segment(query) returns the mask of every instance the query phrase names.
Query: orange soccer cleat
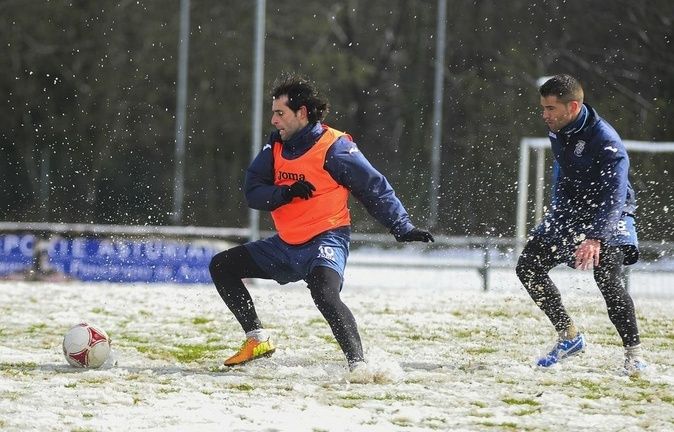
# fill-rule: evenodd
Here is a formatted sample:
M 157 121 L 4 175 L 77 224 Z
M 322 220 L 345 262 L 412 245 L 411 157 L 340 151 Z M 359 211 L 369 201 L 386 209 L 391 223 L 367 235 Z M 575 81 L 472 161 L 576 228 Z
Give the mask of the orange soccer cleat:
M 260 341 L 253 337 L 249 337 L 245 341 L 237 353 L 224 361 L 224 366 L 233 366 L 242 364 L 254 360 L 258 358 L 271 356 L 275 352 L 275 347 L 270 340 Z

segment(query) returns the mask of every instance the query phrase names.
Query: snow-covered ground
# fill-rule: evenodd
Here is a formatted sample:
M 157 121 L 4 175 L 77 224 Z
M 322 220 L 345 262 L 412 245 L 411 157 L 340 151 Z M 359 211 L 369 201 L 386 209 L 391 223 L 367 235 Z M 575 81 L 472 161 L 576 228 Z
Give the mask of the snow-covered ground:
M 586 334 L 589 344 L 585 354 L 545 371 L 533 367 L 533 360 L 551 346 L 555 335 L 549 323 L 517 283 L 511 270 L 492 273 L 492 291 L 481 292 L 479 275 L 473 270 L 412 270 L 350 266 L 342 297 L 356 315 L 370 362 L 368 373 L 351 376 L 331 334 L 302 283 L 283 286 L 257 280 L 251 290 L 259 314 L 279 347 L 273 357 L 228 370 L 218 365 L 242 343 L 242 332 L 211 286 L 0 282 L 0 431 L 82 431 L 415 431 L 430 430 L 473 431 L 532 430 L 653 431 L 674 430 L 674 286 L 668 276 L 653 274 L 634 277 L 632 285 L 650 372 L 639 377 L 621 376 L 622 352 L 619 339 L 606 314 L 605 305 L 587 273 L 562 271 L 555 274 L 570 312 Z M 69 368 L 61 353 L 62 336 L 70 326 L 83 320 L 102 326 L 113 338 L 114 356 L 98 371 Z M 663 283 L 668 287 L 651 292 L 646 288 Z

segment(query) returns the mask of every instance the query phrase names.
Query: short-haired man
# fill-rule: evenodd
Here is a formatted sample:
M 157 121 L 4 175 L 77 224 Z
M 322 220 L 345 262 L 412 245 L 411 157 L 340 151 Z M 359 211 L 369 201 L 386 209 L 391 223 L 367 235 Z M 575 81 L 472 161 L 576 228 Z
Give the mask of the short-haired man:
M 312 83 L 296 74 L 280 77 L 272 93 L 272 124 L 276 129 L 246 172 L 245 192 L 249 207 L 270 212 L 278 233 L 272 237 L 248 243 L 217 254 L 211 261 L 210 271 L 217 290 L 246 333 L 246 339 L 239 351 L 224 362 L 226 366 L 237 365 L 273 353 L 275 348 L 257 316 L 252 299 L 241 279 L 246 278 L 274 279 L 281 284 L 302 280 L 306 281 L 314 302 L 328 323 L 352 370 L 365 361 L 358 329 L 352 313 L 340 298 L 350 239 L 350 218 L 348 199 L 350 192 L 363 204 L 370 214 L 390 231 L 398 241 L 435 241 L 430 233 L 413 226 L 407 213 L 386 178 L 369 163 L 348 134 L 321 123 L 327 111 L 327 102 L 321 99 Z
M 549 367 L 563 359 L 583 351 L 586 345 L 585 337 L 578 329 L 562 304 L 560 293 L 548 275 L 551 268 L 564 263 L 579 269 L 593 268 L 595 280 L 607 304 L 609 318 L 619 333 L 625 350 L 624 368 L 627 373 L 639 372 L 647 366 L 640 354 L 640 339 L 633 301 L 625 286 L 624 267 L 637 261 L 638 254 L 634 215 L 636 207 L 635 194 L 628 179 L 629 163 L 627 152 L 617 132 L 587 104 L 583 102 L 584 92 L 579 81 L 568 75 L 557 75 L 546 81 L 540 88 L 540 99 L 554 157 L 552 203 L 543 220 L 534 230 L 519 259 L 516 270 L 518 277 L 532 298 L 552 322 L 558 334 L 558 341 L 547 355 L 536 361 L 540 367 Z

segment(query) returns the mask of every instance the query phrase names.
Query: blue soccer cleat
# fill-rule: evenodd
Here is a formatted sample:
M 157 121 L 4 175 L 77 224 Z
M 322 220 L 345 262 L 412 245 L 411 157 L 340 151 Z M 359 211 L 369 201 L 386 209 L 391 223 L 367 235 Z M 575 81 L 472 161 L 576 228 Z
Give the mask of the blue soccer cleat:
M 586 345 L 584 335 L 579 333 L 575 338 L 564 340 L 559 340 L 548 354 L 537 361 L 537 366 L 544 367 L 549 367 L 568 357 L 581 353 L 584 349 Z

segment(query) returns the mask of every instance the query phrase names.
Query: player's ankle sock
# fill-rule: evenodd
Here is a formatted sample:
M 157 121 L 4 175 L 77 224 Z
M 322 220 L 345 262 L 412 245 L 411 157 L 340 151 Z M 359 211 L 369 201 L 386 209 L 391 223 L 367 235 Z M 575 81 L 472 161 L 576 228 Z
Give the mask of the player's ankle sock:
M 246 333 L 246 337 L 249 338 L 254 338 L 259 341 L 265 341 L 269 339 L 269 332 L 265 329 L 257 329 Z
M 641 345 L 639 344 L 640 345 L 630 346 L 626 346 L 625 349 L 625 356 L 629 358 L 634 358 L 641 357 Z
M 569 340 L 575 338 L 578 334 L 578 330 L 575 324 L 570 324 L 565 330 L 558 332 L 560 340 Z

